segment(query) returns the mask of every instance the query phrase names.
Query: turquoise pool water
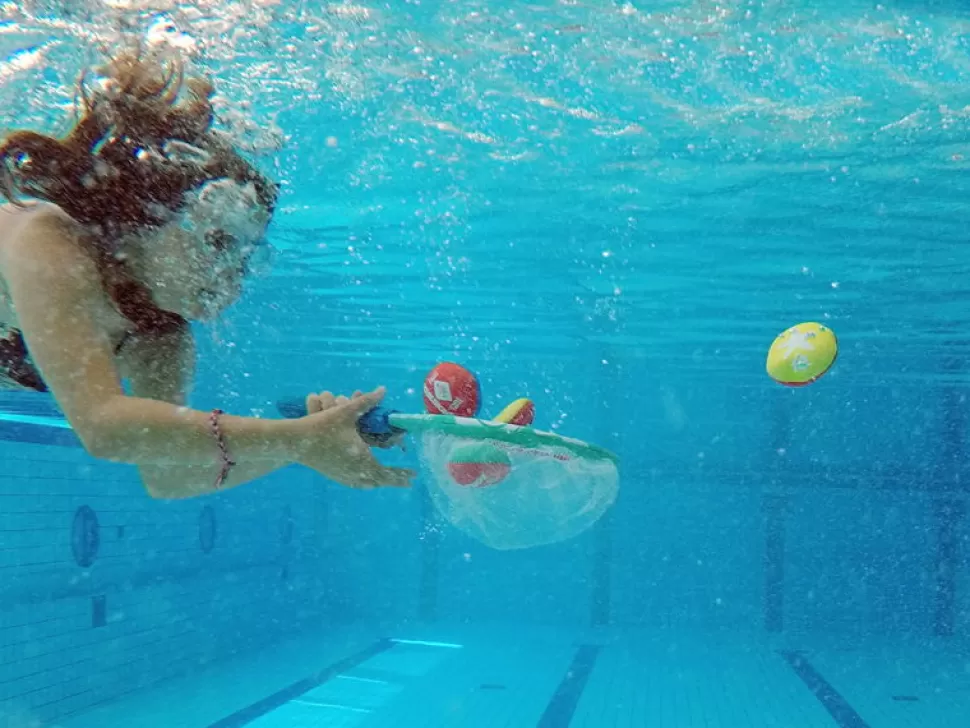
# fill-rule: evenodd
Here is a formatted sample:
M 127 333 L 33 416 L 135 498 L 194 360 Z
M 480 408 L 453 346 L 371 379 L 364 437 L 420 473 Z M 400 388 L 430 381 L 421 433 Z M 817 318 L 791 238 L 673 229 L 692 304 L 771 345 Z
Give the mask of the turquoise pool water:
M 607 1 L 603 0 L 325 2 L 316 0 L 85 0 L 0 3 L 0 126 L 63 130 L 77 73 L 123 26 L 186 49 L 217 81 L 219 120 L 283 186 L 270 237 L 278 260 L 221 322 L 198 328 L 200 373 L 192 405 L 275 417 L 278 398 L 387 384 L 389 405 L 420 412 L 423 375 L 440 360 L 459 361 L 478 373 L 487 416 L 521 395 L 535 400 L 538 426 L 608 447 L 622 459 L 617 504 L 592 530 L 563 543 L 525 551 L 495 552 L 456 530 L 433 508 L 422 479 L 411 492 L 352 493 L 293 468 L 228 494 L 179 504 L 150 501 L 128 469 L 87 459 L 43 398 L 0 403 L 0 726 L 421 726 L 897 728 L 962 726 L 970 704 L 965 680 L 970 622 L 970 520 L 967 516 L 970 253 L 967 241 L 970 146 L 970 11 L 956 2 Z M 824 379 L 800 390 L 779 387 L 763 371 L 774 335 L 801 321 L 822 321 L 839 335 L 840 359 Z M 416 464 L 414 448 L 387 461 Z

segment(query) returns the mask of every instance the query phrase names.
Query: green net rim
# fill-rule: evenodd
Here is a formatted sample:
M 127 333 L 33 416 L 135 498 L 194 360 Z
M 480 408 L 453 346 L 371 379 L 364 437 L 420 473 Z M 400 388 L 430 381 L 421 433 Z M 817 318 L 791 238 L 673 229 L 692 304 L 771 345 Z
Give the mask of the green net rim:
M 507 424 L 472 418 L 466 418 L 447 415 L 418 415 L 392 414 L 389 419 L 390 425 L 414 433 L 434 433 L 499 441 L 525 448 L 556 447 L 565 449 L 579 457 L 590 459 L 605 460 L 618 463 L 619 459 L 615 454 L 604 448 L 558 434 L 536 430 L 530 427 Z

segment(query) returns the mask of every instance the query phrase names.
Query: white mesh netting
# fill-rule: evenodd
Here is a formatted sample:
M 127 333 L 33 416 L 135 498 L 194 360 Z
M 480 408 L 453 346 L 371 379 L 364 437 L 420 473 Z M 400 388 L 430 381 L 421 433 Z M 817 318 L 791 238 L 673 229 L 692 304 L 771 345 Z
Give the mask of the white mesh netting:
M 596 522 L 614 502 L 618 491 L 618 468 L 610 459 L 579 457 L 573 450 L 552 446 L 525 448 L 502 442 L 489 442 L 488 446 L 500 450 L 510 461 L 509 473 L 495 485 L 461 485 L 455 480 L 449 467 L 460 450 L 481 443 L 475 439 L 437 433 L 426 433 L 421 436 L 421 458 L 430 473 L 429 490 L 436 508 L 452 525 L 490 547 L 501 550 L 522 549 L 563 541 L 582 533 Z

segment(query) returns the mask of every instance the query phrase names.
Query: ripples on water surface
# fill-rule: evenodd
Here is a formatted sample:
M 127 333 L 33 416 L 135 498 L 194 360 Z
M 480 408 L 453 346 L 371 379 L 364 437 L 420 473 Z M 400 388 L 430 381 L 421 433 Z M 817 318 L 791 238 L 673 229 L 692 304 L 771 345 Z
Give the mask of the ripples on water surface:
M 880 350 L 902 333 L 911 337 L 894 355 L 918 357 L 923 369 L 936 367 L 928 351 L 958 351 L 968 326 L 967 169 L 970 164 L 970 14 L 955 3 L 628 2 L 595 1 L 330 3 L 264 0 L 183 2 L 0 2 L 0 102 L 8 124 L 53 126 L 71 104 L 73 78 L 98 43 L 128 27 L 184 46 L 221 79 L 221 118 L 286 184 L 273 236 L 282 253 L 271 279 L 258 283 L 241 311 L 272 298 L 276 309 L 259 308 L 259 322 L 281 353 L 305 353 L 325 342 L 331 355 L 497 358 L 507 351 L 535 360 L 582 356 L 664 360 L 711 375 L 760 361 L 775 331 L 803 319 L 829 320 L 851 350 Z M 929 374 L 875 363 L 871 370 L 889 378 Z

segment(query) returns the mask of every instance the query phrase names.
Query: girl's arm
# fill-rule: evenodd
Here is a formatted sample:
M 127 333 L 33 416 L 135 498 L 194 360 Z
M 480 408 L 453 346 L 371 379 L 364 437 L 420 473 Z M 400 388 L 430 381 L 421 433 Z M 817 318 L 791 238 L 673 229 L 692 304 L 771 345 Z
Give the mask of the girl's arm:
M 183 331 L 153 337 L 134 337 L 126 345 L 123 351 L 124 372 L 131 385 L 133 396 L 184 406 L 194 378 L 195 364 L 195 347 L 191 331 L 187 326 Z M 163 465 L 147 463 L 139 466 L 142 481 L 150 494 L 156 498 L 173 499 L 193 497 L 210 491 L 220 470 L 220 465 L 177 464 Z M 293 463 L 289 457 L 240 461 L 234 457 L 237 461 L 220 489 L 233 488 Z
M 161 497 L 181 497 L 211 487 L 222 463 L 207 413 L 191 410 L 178 402 L 184 387 L 178 380 L 186 375 L 186 350 L 178 354 L 179 360 L 138 378 L 139 396 L 124 395 L 105 324 L 112 311 L 95 264 L 82 248 L 76 223 L 58 211 L 38 212 L 23 233 L 0 250 L 0 265 L 18 315 L 20 328 L 36 365 L 87 451 L 97 457 L 134 464 L 142 470 L 149 491 Z M 231 456 L 237 463 L 226 486 L 236 485 L 297 460 L 314 445 L 303 420 L 277 420 L 224 416 L 219 420 Z M 168 397 L 151 398 L 155 390 Z M 176 484 L 173 466 L 181 471 Z

